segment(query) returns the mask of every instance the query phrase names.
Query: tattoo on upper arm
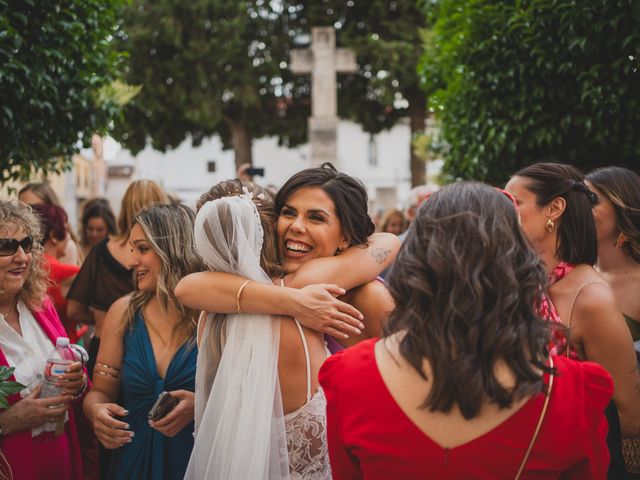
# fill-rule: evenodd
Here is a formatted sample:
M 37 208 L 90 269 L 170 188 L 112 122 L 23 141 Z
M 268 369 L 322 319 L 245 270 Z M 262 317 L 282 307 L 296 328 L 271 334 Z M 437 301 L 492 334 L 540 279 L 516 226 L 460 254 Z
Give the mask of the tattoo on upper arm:
M 640 396 L 640 383 L 636 383 L 635 387 L 634 388 L 635 392 Z
M 632 374 L 636 372 L 636 371 L 640 371 L 640 367 L 639 365 L 635 365 L 630 371 L 629 373 Z
M 388 259 L 389 255 L 391 252 L 391 250 L 384 250 L 383 248 L 377 247 L 379 248 L 374 248 L 371 253 L 371 256 L 375 259 L 377 263 L 383 263 Z

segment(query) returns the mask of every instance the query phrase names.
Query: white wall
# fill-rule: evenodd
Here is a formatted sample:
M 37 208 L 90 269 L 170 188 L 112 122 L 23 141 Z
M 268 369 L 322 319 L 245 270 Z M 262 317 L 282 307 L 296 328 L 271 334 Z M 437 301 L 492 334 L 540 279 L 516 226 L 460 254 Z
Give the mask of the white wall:
M 120 150 L 109 164 L 135 164 L 136 170 L 133 178 L 146 178 L 155 180 L 171 193 L 176 194 L 187 204 L 193 206 L 198 197 L 216 183 L 222 180 L 235 177 L 236 173 L 233 150 L 223 150 L 218 136 L 207 139 L 197 148 L 192 147 L 188 139 L 176 149 L 162 153 L 148 147 L 133 158 L 127 150 Z M 385 208 L 401 205 L 410 187 L 409 150 L 410 128 L 405 122 L 388 131 L 375 136 L 378 160 L 376 167 L 369 164 L 369 136 L 356 123 L 341 121 L 338 128 L 338 163 L 339 169 L 362 180 L 366 186 L 371 200 L 372 209 L 381 208 L 376 203 L 377 188 L 396 190 L 396 205 L 384 205 Z M 253 146 L 254 167 L 265 167 L 265 177 L 256 177 L 257 182 L 265 186 L 272 184 L 279 187 L 294 173 L 311 166 L 309 144 L 291 149 L 278 146 L 275 137 L 256 140 Z M 119 209 L 119 199 L 113 197 L 109 190 L 114 194 L 122 188 L 108 188 L 108 194 L 114 209 Z M 207 161 L 216 161 L 216 173 L 207 173 Z

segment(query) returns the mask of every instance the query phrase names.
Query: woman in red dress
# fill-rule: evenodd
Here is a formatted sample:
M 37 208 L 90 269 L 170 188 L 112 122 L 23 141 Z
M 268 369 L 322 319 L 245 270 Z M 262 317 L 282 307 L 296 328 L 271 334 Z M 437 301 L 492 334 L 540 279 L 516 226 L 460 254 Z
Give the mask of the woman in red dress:
M 70 239 L 67 229 L 68 218 L 64 209 L 58 205 L 36 204 L 31 208 L 39 215 L 44 233 L 44 237 L 42 241 L 44 257 L 47 264 L 51 283 L 47 291 L 52 300 L 59 317 L 71 342 L 76 343 L 78 339 L 76 332 L 77 323 L 67 317 L 66 312 L 68 302 L 65 296 L 72 282 L 81 268 L 76 265 L 63 263 L 59 260 L 64 256 L 67 244 Z
M 388 284 L 396 305 L 382 340 L 370 340 L 330 357 L 320 371 L 320 382 L 326 394 L 329 451 L 334 479 L 547 478 L 600 479 L 606 476 L 609 457 L 606 442 L 607 423 L 603 412 L 613 393 L 612 379 L 600 365 L 547 355 L 549 324 L 537 314 L 544 297 L 545 269 L 521 232 L 516 209 L 508 196 L 480 183 L 457 183 L 437 192 L 421 207 L 398 256 Z

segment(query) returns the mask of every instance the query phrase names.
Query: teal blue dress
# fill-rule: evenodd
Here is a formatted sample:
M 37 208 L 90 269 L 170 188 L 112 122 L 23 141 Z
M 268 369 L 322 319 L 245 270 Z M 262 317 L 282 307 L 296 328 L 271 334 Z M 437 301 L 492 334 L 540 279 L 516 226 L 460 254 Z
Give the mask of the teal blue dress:
M 141 313 L 137 311 L 135 315 L 133 330 L 127 330 L 123 338 L 124 353 L 121 374 L 121 394 L 119 402 L 129 413 L 123 420 L 128 423 L 135 434 L 132 442 L 114 450 L 109 472 L 108 479 L 143 479 L 164 480 L 183 479 L 194 443 L 193 433 L 194 429 L 193 421 L 173 437 L 167 437 L 148 426 L 148 414 L 161 391 L 183 390 L 194 391 L 197 349 L 193 341 L 185 343 L 176 353 L 168 367 L 165 380 L 158 375 L 156 363 L 148 332 Z

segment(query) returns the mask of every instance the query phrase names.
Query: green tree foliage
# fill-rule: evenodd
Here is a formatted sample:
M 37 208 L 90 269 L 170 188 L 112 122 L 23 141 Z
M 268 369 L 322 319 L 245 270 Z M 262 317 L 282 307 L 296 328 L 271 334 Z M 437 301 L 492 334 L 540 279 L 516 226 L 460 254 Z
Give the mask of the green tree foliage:
M 119 110 L 118 102 L 105 95 L 100 95 L 101 88 L 109 85 L 117 76 L 120 57 L 111 47 L 111 37 L 117 29 L 118 0 L 66 0 L 51 2 L 32 0 L 0 0 L 0 182 L 17 178 L 27 178 L 36 171 L 58 170 L 70 166 L 70 155 L 78 150 L 81 141 L 88 145 L 94 132 L 104 132 Z
M 518 168 L 541 159 L 552 159 L 568 162 L 584 168 L 608 164 L 620 164 L 636 170 L 640 167 L 640 2 L 633 0 L 593 0 L 586 2 L 571 0 L 442 0 L 426 9 L 428 15 L 435 23 L 434 31 L 425 37 L 426 50 L 420 69 L 430 105 L 441 120 L 442 134 L 445 144 L 445 171 L 451 177 L 472 178 L 501 183 Z
M 10 380 L 10 377 L 14 374 L 15 367 L 0 366 L 0 409 L 8 409 L 9 407 L 8 398 L 26 388 L 25 386 L 17 382 Z
M 427 26 L 423 9 L 424 1 L 408 0 L 304 0 L 296 3 L 298 7 L 296 13 L 301 30 L 309 32 L 311 27 L 331 25 L 336 27 L 338 45 L 355 50 L 359 70 L 356 75 L 346 75 L 339 78 L 338 112 L 341 117 L 350 119 L 362 125 L 366 132 L 376 133 L 394 126 L 399 119 L 409 117 L 413 136 L 423 132 L 426 116 L 426 97 L 420 86 L 420 78 L 415 68 L 423 52 L 421 36 L 421 30 Z M 411 164 L 412 184 L 417 185 L 425 183 L 425 167 L 423 159 L 409 143 L 406 148 L 411 151 Z
M 306 140 L 306 118 L 310 115 L 309 87 L 305 79 L 293 76 L 287 66 L 292 37 L 283 5 L 277 2 L 226 0 L 206 0 L 191 2 L 179 0 L 136 0 L 127 8 L 121 37 L 122 48 L 130 52 L 127 79 L 128 83 L 143 85 L 142 91 L 125 110 L 125 119 L 116 126 L 116 136 L 135 154 L 148 144 L 161 151 L 176 147 L 187 137 L 197 147 L 205 137 L 219 134 L 226 149 L 233 146 L 237 165 L 252 161 L 251 143 L 253 139 L 268 135 L 278 135 L 281 144 L 293 146 Z

